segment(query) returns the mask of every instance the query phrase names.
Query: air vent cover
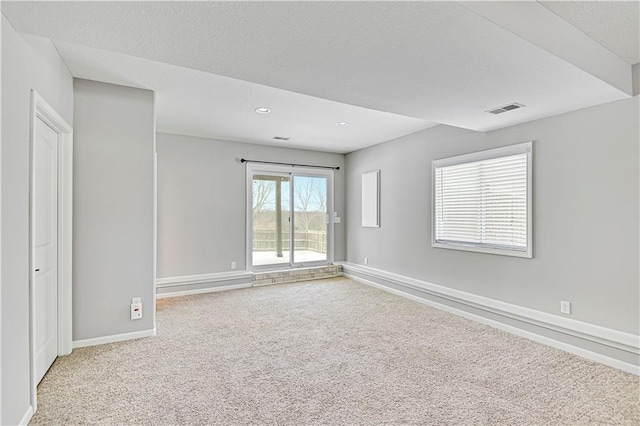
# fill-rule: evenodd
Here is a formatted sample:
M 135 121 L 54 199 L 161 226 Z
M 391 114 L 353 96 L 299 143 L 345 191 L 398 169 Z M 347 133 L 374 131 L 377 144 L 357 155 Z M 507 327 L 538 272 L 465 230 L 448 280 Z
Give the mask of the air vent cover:
M 523 108 L 525 106 L 524 105 L 517 103 L 514 102 L 507 105 L 497 108 L 486 111 L 487 112 L 495 115 L 510 111 L 517 109 Z
M 275 140 L 287 141 L 291 138 L 287 137 L 276 136 L 272 138 Z

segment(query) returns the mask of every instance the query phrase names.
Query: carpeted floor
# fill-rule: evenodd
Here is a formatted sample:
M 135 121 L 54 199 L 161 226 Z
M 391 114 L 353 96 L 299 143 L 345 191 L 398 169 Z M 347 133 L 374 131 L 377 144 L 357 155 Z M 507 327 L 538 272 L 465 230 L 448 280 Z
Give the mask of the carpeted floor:
M 158 300 L 157 337 L 74 350 L 71 356 L 59 358 L 38 387 L 39 409 L 30 424 L 164 424 L 277 425 L 474 424 L 481 425 L 640 424 L 639 392 L 640 382 L 637 377 L 346 279 L 339 278 Z

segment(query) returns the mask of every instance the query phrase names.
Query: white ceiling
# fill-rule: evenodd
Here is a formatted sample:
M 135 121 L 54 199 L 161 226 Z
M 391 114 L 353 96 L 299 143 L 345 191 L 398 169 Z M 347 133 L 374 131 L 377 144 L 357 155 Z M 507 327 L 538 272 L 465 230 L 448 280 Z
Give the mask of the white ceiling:
M 640 2 L 636 1 L 541 1 L 540 3 L 563 19 L 578 28 L 629 63 L 634 64 L 640 62 Z
M 492 19 L 478 8 L 454 2 L 90 2 L 20 3 L 2 2 L 2 11 L 18 31 L 53 39 L 74 76 L 152 89 L 157 93 L 158 130 L 207 137 L 274 144 L 273 135 L 292 137 L 287 146 L 344 152 L 392 139 L 439 123 L 481 131 L 486 131 L 627 97 L 629 92 L 584 61 L 576 59 Z M 575 48 L 595 54 L 589 61 L 601 69 L 627 70 L 630 88 L 630 65 L 606 50 L 599 42 L 585 36 Z M 524 104 L 526 108 L 495 116 L 485 111 L 512 102 Z M 273 109 L 272 115 L 258 115 L 252 110 L 260 105 Z M 521 5 L 514 3 L 504 9 L 516 19 Z M 349 121 L 350 127 L 337 128 L 336 121 Z M 536 2 L 526 6 L 533 7 L 550 12 Z M 538 21 L 541 31 L 551 28 Z
M 74 76 L 81 78 L 155 90 L 156 98 L 157 130 L 161 132 L 199 136 L 207 136 L 227 140 L 271 144 L 340 153 L 349 152 L 424 129 L 436 125 L 419 119 L 345 104 L 191 69 L 63 42 L 55 42 L 56 47 Z M 273 111 L 268 114 L 256 114 L 255 109 L 263 106 L 269 107 Z M 290 141 L 278 142 L 273 140 L 274 136 L 290 137 Z M 338 126 L 337 122 L 349 122 L 349 127 Z

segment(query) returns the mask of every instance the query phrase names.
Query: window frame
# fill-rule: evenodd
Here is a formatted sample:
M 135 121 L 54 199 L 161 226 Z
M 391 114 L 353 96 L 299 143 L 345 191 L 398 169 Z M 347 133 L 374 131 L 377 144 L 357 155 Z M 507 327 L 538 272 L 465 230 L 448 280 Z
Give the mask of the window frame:
M 431 237 L 432 247 L 499 255 L 526 258 L 533 258 L 533 141 L 522 143 L 440 159 L 432 160 L 431 187 Z M 436 241 L 436 169 L 451 166 L 510 156 L 519 154 L 526 154 L 526 181 L 526 203 L 527 245 L 526 250 L 522 251 L 487 247 L 473 243 L 447 242 Z

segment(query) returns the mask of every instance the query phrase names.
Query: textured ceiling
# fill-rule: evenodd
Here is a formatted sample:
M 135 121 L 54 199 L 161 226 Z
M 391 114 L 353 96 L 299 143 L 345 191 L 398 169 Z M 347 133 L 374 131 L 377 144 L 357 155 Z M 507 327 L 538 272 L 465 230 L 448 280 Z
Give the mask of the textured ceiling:
M 157 130 L 161 132 L 210 137 L 227 140 L 288 146 L 295 146 L 299 148 L 344 153 L 411 133 L 436 125 L 419 119 L 344 104 L 204 72 L 92 48 L 83 47 L 63 42 L 55 42 L 56 46 L 73 75 L 81 78 L 156 90 Z M 255 108 L 267 106 L 273 111 L 269 114 L 256 114 Z M 273 141 L 274 136 L 290 137 L 290 141 Z M 346 127 L 337 126 L 338 121 L 351 123 Z
M 298 128 L 303 142 L 316 149 L 338 150 L 369 145 L 438 123 L 481 131 L 487 131 L 630 96 L 589 69 L 550 50 L 456 2 L 88 2 L 20 3 L 2 2 L 2 10 L 18 31 L 53 39 L 75 76 L 144 86 L 157 92 L 159 128 L 200 136 L 265 141 L 289 128 Z M 329 109 L 340 110 L 337 103 L 365 108 L 348 111 L 362 113 L 362 125 L 373 127 L 369 133 L 355 122 L 349 127 L 350 137 L 342 139 L 316 119 L 319 109 L 335 120 Z M 180 114 L 191 101 L 201 111 L 208 109 L 228 118 L 228 124 L 206 122 L 206 114 Z M 277 103 L 286 116 L 244 115 L 248 105 L 272 107 Z M 523 109 L 495 116 L 485 111 L 515 101 L 527 106 Z M 159 62 L 206 72 L 193 79 L 183 77 L 188 70 L 179 71 Z M 108 51 L 151 60 L 144 62 L 114 57 L 112 66 Z M 607 50 L 586 36 L 590 49 Z M 233 90 L 239 90 L 245 103 L 234 102 Z M 215 96 L 221 85 L 229 85 L 223 97 Z M 370 110 L 388 113 L 383 121 Z M 519 13 L 517 2 L 512 4 L 509 13 Z M 598 61 L 598 66 L 606 68 L 608 64 Z M 236 79 L 257 84 L 240 84 Z M 612 58 L 628 65 L 607 51 Z
M 640 3 L 636 1 L 542 1 L 541 4 L 571 24 L 578 28 L 598 42 L 631 64 L 640 63 Z

